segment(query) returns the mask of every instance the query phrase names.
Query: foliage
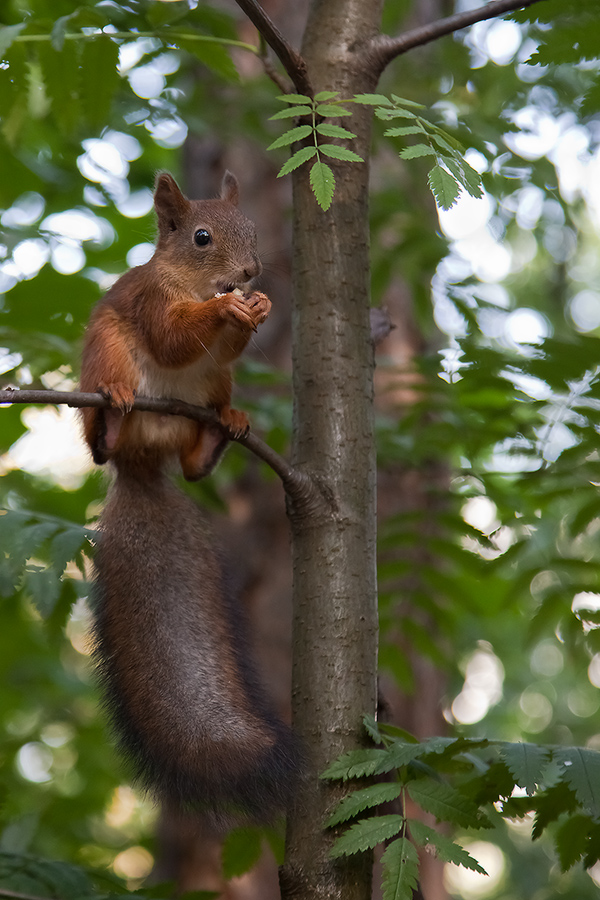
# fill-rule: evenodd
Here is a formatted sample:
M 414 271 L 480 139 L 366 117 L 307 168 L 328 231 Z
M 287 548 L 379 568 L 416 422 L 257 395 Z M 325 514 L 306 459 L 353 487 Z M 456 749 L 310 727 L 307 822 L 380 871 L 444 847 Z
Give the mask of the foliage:
M 380 781 L 352 792 L 337 811 L 336 827 L 353 818 L 370 823 L 348 833 L 348 850 L 393 837 L 384 855 L 386 894 L 409 897 L 418 872 L 414 847 L 434 846 L 440 858 L 472 866 L 461 845 L 401 812 L 375 817 L 361 814 L 407 797 L 460 828 L 489 819 L 496 827 L 492 838 L 510 858 L 513 890 L 530 897 L 547 888 L 549 863 L 539 848 L 550 838 L 564 872 L 560 895 L 585 900 L 598 890 L 574 863 L 591 861 L 597 839 L 597 800 L 585 777 L 595 765 L 597 685 L 587 674 L 599 660 L 598 323 L 589 327 L 575 316 L 577 296 L 598 284 L 597 241 L 581 188 L 571 185 L 556 144 L 523 151 L 516 138 L 539 139 L 544 126 L 583 140 L 577 161 L 597 153 L 598 77 L 596 0 L 570 5 L 548 0 L 511 16 L 522 24 L 518 49 L 506 63 L 493 60 L 484 29 L 438 43 L 435 53 L 400 58 L 369 105 L 377 109 L 372 202 L 373 293 L 376 304 L 401 294 L 410 310 L 403 332 L 419 332 L 418 359 L 379 360 L 378 443 L 381 468 L 418 487 L 382 524 L 380 543 L 381 664 L 407 692 L 415 689 L 415 655 L 446 672 L 446 716 L 454 726 L 453 700 L 469 691 L 469 664 L 481 654 L 503 668 L 502 702 L 490 701 L 483 719 L 458 725 L 460 736 L 419 743 L 384 726 L 370 726 L 382 744 L 360 751 L 336 770 L 340 778 L 399 772 L 399 781 Z M 287 108 L 274 115 L 275 89 L 263 80 L 238 76 L 226 46 L 241 46 L 234 22 L 217 7 L 135 0 L 122 5 L 28 0 L 3 7 L 0 90 L 3 218 L 0 331 L 4 377 L 17 385 L 73 386 L 81 330 L 91 305 L 132 251 L 153 238 L 149 204 L 133 212 L 127 200 L 147 196 L 156 169 L 176 170 L 186 128 L 233 143 L 242 132 L 260 148 L 313 140 L 290 157 L 280 175 L 303 163 L 316 168 L 313 187 L 325 207 L 333 187 L 323 145 L 344 153 L 353 132 L 329 121 L 353 101 L 331 96 L 284 98 Z M 105 868 L 125 846 L 148 847 L 151 817 L 140 800 L 125 825 L 110 825 L 107 810 L 123 786 L 104 734 L 76 631 L 85 590 L 86 542 L 104 490 L 97 476 L 84 474 L 64 490 L 50 472 L 19 471 L 7 461 L 2 479 L 1 564 L 2 828 L 3 884 L 27 893 L 15 870 L 31 878 L 29 892 L 44 896 L 53 883 L 39 856 Z M 445 239 L 418 168 L 404 164 L 410 157 L 436 163 L 431 186 L 440 208 L 452 204 L 459 187 L 476 197 L 475 161 L 491 211 L 481 229 L 513 256 L 502 277 L 482 269 L 490 242 L 473 262 L 458 241 Z M 248 366 L 240 379 L 262 387 L 255 419 L 269 440 L 284 452 L 290 422 L 289 403 L 276 395 L 277 377 Z M 255 858 L 261 838 L 251 831 L 232 835 L 226 847 L 225 871 L 234 876 Z M 1 410 L 3 453 L 30 432 L 27 416 L 14 407 Z M 135 73 L 146 66 L 159 68 L 165 85 L 154 97 L 142 98 L 131 89 Z M 515 339 L 510 318 L 523 310 L 535 316 L 541 330 L 534 341 Z M 534 814 L 533 845 L 518 842 L 505 820 Z M 308 116 L 292 139 L 275 138 L 269 119 Z M 216 476 L 217 487 L 244 472 L 245 457 L 231 454 Z M 51 216 L 74 211 L 85 214 L 75 235 L 62 233 Z M 109 177 L 95 157 L 100 145 L 116 154 L 120 175 Z M 391 34 L 406 14 L 406 3 L 387 3 L 385 28 Z M 25 751 L 43 763 L 37 783 L 22 775 Z M 488 527 L 471 523 L 472 502 L 484 503 L 491 515 Z M 60 268 L 65 246 L 82 254 L 79 267 Z M 389 138 L 416 139 L 390 162 Z M 39 251 L 40 267 L 20 270 L 17 261 Z M 59 893 L 67 895 L 73 871 L 65 864 Z M 211 482 L 202 495 L 216 505 L 219 494 Z M 398 98 L 410 86 L 411 102 Z M 507 740 L 479 740 L 479 733 Z
M 432 848 L 442 860 L 486 875 L 485 869 L 459 844 L 417 818 L 409 817 L 405 811 L 408 798 L 424 812 L 433 815 L 438 822 L 465 829 L 490 829 L 498 817 L 521 819 L 533 813 L 532 836 L 535 841 L 549 826 L 563 872 L 582 859 L 590 869 L 600 858 L 600 799 L 598 795 L 600 752 L 578 747 L 558 747 L 460 737 L 443 739 L 438 737 L 419 742 L 392 726 L 382 725 L 367 717 L 364 722 L 369 735 L 379 746 L 371 749 L 351 751 L 332 763 L 321 778 L 348 781 L 362 778 L 370 780 L 369 787 L 357 788 L 344 797 L 326 823 L 330 829 L 355 819 L 336 839 L 331 852 L 333 857 L 358 853 L 386 842 L 387 848 L 382 858 L 385 899 L 411 900 L 418 878 L 418 849 Z M 399 811 L 388 814 L 380 812 L 380 806 L 398 801 Z M 376 782 L 376 777 L 393 772 L 396 781 Z M 514 793 L 523 788 L 524 797 Z M 356 819 L 368 809 L 369 815 Z

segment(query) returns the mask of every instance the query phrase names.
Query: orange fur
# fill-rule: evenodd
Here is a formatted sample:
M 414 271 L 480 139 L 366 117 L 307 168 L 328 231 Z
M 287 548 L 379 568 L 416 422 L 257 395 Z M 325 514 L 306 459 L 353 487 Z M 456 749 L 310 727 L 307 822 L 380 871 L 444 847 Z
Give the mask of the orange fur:
M 158 464 L 171 457 L 179 457 L 186 478 L 193 479 L 206 474 L 214 457 L 215 427 L 203 426 L 186 419 L 130 410 L 136 395 L 180 399 L 216 410 L 223 426 L 237 435 L 248 429 L 247 415 L 231 408 L 231 363 L 241 354 L 254 330 L 267 318 L 271 304 L 266 296 L 258 292 L 243 293 L 238 289 L 262 270 L 255 249 L 254 227 L 235 207 L 237 183 L 225 182 L 220 200 L 190 201 L 183 196 L 170 176 L 160 175 L 154 198 L 159 222 L 159 238 L 155 254 L 147 264 L 130 270 L 111 288 L 93 312 L 86 336 L 82 361 L 81 390 L 105 393 L 117 412 L 87 408 L 83 413 L 85 438 L 97 463 L 113 460 L 144 466 L 152 459 Z M 207 246 L 198 246 L 193 236 L 200 230 L 211 235 Z

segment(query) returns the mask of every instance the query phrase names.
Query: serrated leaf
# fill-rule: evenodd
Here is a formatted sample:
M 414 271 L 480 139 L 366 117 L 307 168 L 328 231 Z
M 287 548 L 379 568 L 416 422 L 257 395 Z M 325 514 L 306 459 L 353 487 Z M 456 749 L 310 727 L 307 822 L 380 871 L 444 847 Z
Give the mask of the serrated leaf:
M 500 748 L 500 753 L 518 786 L 525 789 L 528 795 L 532 796 L 541 780 L 542 774 L 549 760 L 550 756 L 548 748 L 528 743 L 503 743 Z
M 0 57 L 2 57 L 25 26 L 27 22 L 23 22 L 15 25 L 5 26 L 0 27 Z
M 315 94 L 314 100 L 319 103 L 332 99 L 339 95 L 339 91 L 332 91 L 324 90 Z
M 390 107 L 393 105 L 391 100 L 386 96 L 382 94 L 370 93 L 364 93 L 360 94 L 354 95 L 353 100 L 362 104 L 374 106 L 379 106 Z
M 383 739 L 379 729 L 379 724 L 372 715 L 368 715 L 363 716 L 363 725 L 367 733 L 376 744 L 383 744 Z
M 437 155 L 436 151 L 428 145 L 424 144 L 417 144 L 403 149 L 399 154 L 402 159 L 409 159 L 427 156 L 432 156 L 436 157 Z
M 53 610 L 60 593 L 61 584 L 56 574 L 51 568 L 31 567 L 26 570 L 24 580 L 24 588 L 30 594 L 33 601 L 41 616 L 45 619 L 49 617 Z
M 565 820 L 556 831 L 554 835 L 555 845 L 562 871 L 565 872 L 578 862 L 588 850 L 588 838 L 594 824 L 589 816 L 579 815 L 574 815 Z
M 372 775 L 377 767 L 387 758 L 387 750 L 376 748 L 369 748 L 351 751 L 343 755 L 338 759 L 332 762 L 320 777 L 327 780 L 345 780 Z
M 405 820 L 403 816 L 396 814 L 384 816 L 375 816 L 363 819 L 353 825 L 336 840 L 330 853 L 332 858 L 349 855 L 369 849 L 400 833 L 404 825 Z
M 419 864 L 418 856 L 415 847 L 405 836 L 392 842 L 383 854 L 381 861 L 383 872 L 382 880 L 383 894 L 383 900 L 411 900 L 417 887 Z
M 432 779 L 419 779 L 408 783 L 408 791 L 413 801 L 426 811 L 432 813 L 438 820 L 451 822 L 464 827 L 479 828 L 488 826 L 489 822 L 479 811 L 476 805 L 468 798 L 449 785 Z
M 309 136 L 313 130 L 310 125 L 300 125 L 286 132 L 278 138 L 267 147 L 268 150 L 278 149 L 279 148 L 290 145 Z
M 316 108 L 316 112 L 323 117 L 333 118 L 343 116 L 349 116 L 353 114 L 351 112 L 345 108 L 338 105 L 328 104 L 319 104 Z
M 406 126 L 401 126 L 388 129 L 384 132 L 384 136 L 390 137 L 394 137 L 425 133 L 425 129 L 419 124 Z
M 345 161 L 356 162 L 364 162 L 363 158 L 354 152 L 347 148 L 329 144 L 321 144 L 319 147 L 319 151 L 332 158 Z
M 331 205 L 335 188 L 335 180 L 333 172 L 329 166 L 319 161 L 312 166 L 310 173 L 310 182 L 314 193 L 318 203 L 324 211 L 328 210 Z
M 396 118 L 406 118 L 415 120 L 419 117 L 410 110 L 393 108 L 392 109 L 382 108 L 378 108 L 374 111 L 377 117 L 383 120 L 390 120 Z
M 404 98 L 398 96 L 394 94 L 391 95 L 393 101 L 399 106 L 406 106 L 419 109 L 423 109 L 425 108 L 424 104 Z
M 559 763 L 563 772 L 563 780 L 574 790 L 580 804 L 595 816 L 600 816 L 600 751 L 580 747 L 554 748 L 552 754 L 554 760 Z
M 451 158 L 444 156 L 443 161 L 451 173 L 470 195 L 477 199 L 483 196 L 481 177 L 464 159 Z
M 537 808 L 532 831 L 532 839 L 537 840 L 549 824 L 555 821 L 565 812 L 574 812 L 577 806 L 577 799 L 574 793 L 565 782 L 559 782 L 536 798 Z
M 328 123 L 321 123 L 316 126 L 316 129 L 319 134 L 329 137 L 335 137 L 345 139 L 356 137 L 356 134 L 342 127 Z
M 310 114 L 312 111 L 311 107 L 307 106 L 293 106 L 286 108 L 269 117 L 269 120 L 276 120 L 290 118 Z
M 50 555 L 55 569 L 58 574 L 62 573 L 67 563 L 76 557 L 83 544 L 86 539 L 85 533 L 82 527 L 75 526 L 61 531 L 51 540 L 50 547 Z
M 276 98 L 283 102 L 297 104 L 295 103 L 304 104 L 308 104 L 312 106 L 312 99 L 306 95 L 296 94 L 288 94 L 284 95 L 280 95 Z
M 334 812 L 326 822 L 326 826 L 330 827 L 352 818 L 365 809 L 381 805 L 383 803 L 392 801 L 398 798 L 402 790 L 402 785 L 395 783 L 385 783 L 371 786 L 355 791 L 343 798 Z
M 430 171 L 428 177 L 429 186 L 439 207 L 445 210 L 450 209 L 456 201 L 459 195 L 459 186 L 455 178 L 439 165 L 435 165 Z
M 262 838 L 261 831 L 257 828 L 236 828 L 228 834 L 223 844 L 222 857 L 223 874 L 226 880 L 243 875 L 247 872 L 257 863 L 262 851 Z
M 294 153 L 282 167 L 278 173 L 277 177 L 281 177 L 288 174 L 313 157 L 317 154 L 317 148 L 313 146 L 304 147 Z
M 443 860 L 466 868 L 484 875 L 488 874 L 484 868 L 461 846 L 446 836 L 418 820 L 408 820 L 409 831 L 414 842 L 423 847 L 431 846 L 435 847 L 438 856 Z

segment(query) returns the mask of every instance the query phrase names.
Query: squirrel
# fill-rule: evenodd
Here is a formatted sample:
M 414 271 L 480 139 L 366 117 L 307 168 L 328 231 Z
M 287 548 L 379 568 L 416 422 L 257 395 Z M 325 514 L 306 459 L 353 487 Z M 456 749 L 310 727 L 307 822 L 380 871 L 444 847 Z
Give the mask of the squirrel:
M 107 707 L 121 751 L 130 759 L 135 779 L 156 797 L 178 807 L 200 809 L 216 818 L 267 820 L 287 804 L 299 765 L 299 751 L 290 729 L 273 713 L 252 667 L 246 645 L 243 616 L 229 590 L 205 520 L 195 503 L 173 484 L 168 474 L 177 460 L 187 481 L 202 478 L 214 468 L 228 440 L 227 433 L 238 436 L 249 428 L 247 415 L 230 407 L 232 383 L 230 367 L 272 306 L 264 293 L 241 291 L 261 271 L 254 225 L 238 210 L 239 188 L 234 174 L 225 172 L 219 200 L 188 200 L 168 173 L 158 175 L 153 199 L 158 222 L 158 239 L 153 258 L 121 276 L 92 311 L 82 355 L 81 390 L 101 392 L 112 403 L 109 408 L 82 410 L 84 434 L 96 464 L 111 463 L 116 473 L 101 517 L 95 563 L 93 626 L 94 651 Z M 223 428 L 176 416 L 131 410 L 136 395 L 178 399 L 214 409 Z

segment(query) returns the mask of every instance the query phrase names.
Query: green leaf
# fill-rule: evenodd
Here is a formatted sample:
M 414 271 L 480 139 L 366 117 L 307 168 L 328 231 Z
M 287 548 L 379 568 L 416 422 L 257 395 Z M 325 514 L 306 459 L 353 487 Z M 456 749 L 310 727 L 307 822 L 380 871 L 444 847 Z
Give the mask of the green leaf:
M 343 116 L 348 116 L 352 115 L 352 112 L 340 106 L 331 104 L 319 104 L 316 108 L 316 112 L 323 117 L 333 118 Z
M 408 820 L 409 830 L 412 839 L 419 845 L 425 847 L 431 846 L 435 847 L 438 856 L 443 860 L 466 868 L 484 875 L 488 874 L 484 868 L 462 847 L 446 836 L 418 820 Z
M 313 157 L 317 154 L 317 148 L 314 146 L 307 146 L 309 147 L 304 147 L 294 153 L 281 168 L 277 176 L 278 178 L 288 174 Z
M 436 151 L 428 145 L 424 144 L 417 144 L 403 149 L 399 154 L 402 159 L 409 159 L 427 156 L 432 156 L 436 157 L 437 155 Z
M 314 193 L 318 203 L 324 211 L 328 210 L 332 202 L 335 186 L 335 180 L 333 172 L 329 166 L 319 161 L 314 163 L 310 172 L 310 182 Z
M 277 99 L 286 103 L 298 104 L 308 104 L 312 106 L 313 102 L 311 98 L 305 95 L 295 94 L 287 94 L 285 95 L 279 95 Z
M 242 875 L 251 869 L 259 860 L 262 850 L 262 835 L 260 829 L 248 827 L 235 829 L 229 833 L 224 841 L 222 854 L 223 876 L 228 880 Z
M 24 583 L 24 588 L 30 595 L 41 616 L 46 619 L 51 615 L 60 594 L 60 582 L 56 574 L 51 568 L 35 566 L 29 566 L 25 572 Z
M 296 117 L 309 114 L 312 112 L 312 108 L 307 106 L 293 106 L 284 109 L 269 117 L 269 120 L 276 120 Z
M 109 119 L 113 98 L 121 80 L 117 67 L 119 59 L 119 49 L 116 43 L 107 36 L 101 35 L 84 43 L 81 64 L 81 92 L 82 106 L 85 116 L 92 126 L 99 128 L 103 127 Z
M 398 96 L 392 93 L 392 99 L 397 105 L 402 107 L 406 106 L 419 109 L 423 109 L 426 108 L 424 104 L 404 98 Z
M 444 155 L 443 159 L 444 163 L 457 180 L 472 197 L 479 198 L 483 196 L 481 176 L 463 159 L 450 158 Z
M 70 133 L 77 133 L 81 128 L 80 82 L 81 73 L 80 66 L 81 45 L 77 42 L 66 42 L 62 50 L 58 51 L 48 42 L 41 43 L 38 49 L 38 56 L 47 97 L 51 102 L 52 115 L 60 128 Z
M 388 751 L 384 749 L 374 748 L 368 748 L 351 751 L 343 755 L 338 759 L 332 762 L 328 768 L 322 773 L 321 778 L 331 780 L 345 780 L 372 775 L 381 763 L 387 759 Z
M 383 900 L 411 900 L 417 887 L 419 863 L 418 857 L 415 847 L 405 836 L 392 842 L 383 854 L 381 861 L 383 872 L 382 884 L 383 890 Z
M 75 559 L 86 539 L 86 535 L 82 526 L 72 526 L 74 527 L 65 529 L 60 532 L 51 540 L 50 547 L 50 555 L 55 571 L 59 574 L 63 572 L 67 563 Z
M 393 108 L 394 109 L 389 109 L 377 108 L 375 111 L 376 116 L 383 120 L 390 120 L 396 118 L 406 118 L 414 120 L 418 119 L 417 115 L 410 110 Z
M 363 93 L 361 94 L 354 95 L 353 100 L 354 101 L 365 105 L 391 107 L 393 105 L 391 100 L 386 96 L 382 94 Z
M 588 810 L 596 817 L 600 816 L 600 751 L 580 747 L 554 748 L 552 754 L 553 758 L 561 767 L 563 774 L 563 779 L 575 792 L 578 800 L 583 807 Z
M 379 724 L 372 715 L 365 715 L 363 718 L 363 725 L 367 733 L 376 744 L 383 744 L 383 739 L 379 729 Z
M 189 37 L 182 35 L 177 37 L 177 46 L 191 54 L 207 67 L 226 80 L 234 83 L 239 82 L 239 75 L 227 48 L 213 39 L 190 31 Z M 162 36 L 165 41 L 169 41 L 168 31 Z
M 384 132 L 384 136 L 395 137 L 417 134 L 422 134 L 426 133 L 421 124 L 414 124 L 416 125 L 405 126 L 401 126 L 388 129 Z
M 411 797 L 422 809 L 435 815 L 438 820 L 451 822 L 464 827 L 476 828 L 487 827 L 490 823 L 479 811 L 476 805 L 468 798 L 449 785 L 432 779 L 419 779 L 408 783 L 408 791 Z
M 532 839 L 537 840 L 549 824 L 555 821 L 563 814 L 567 812 L 574 812 L 577 806 L 577 799 L 573 791 L 563 782 L 559 782 L 537 798 L 537 808 L 532 833 Z
M 318 147 L 319 151 L 332 158 L 345 161 L 356 162 L 364 162 L 363 158 L 354 152 L 347 148 L 329 144 L 322 144 Z
M 26 22 L 23 22 L 18 24 L 9 26 L 4 26 L 0 27 L 0 58 L 4 55 L 20 32 L 25 28 Z
M 318 103 L 332 99 L 339 95 L 339 91 L 331 91 L 325 90 L 317 93 L 314 98 Z
M 340 138 L 345 139 L 356 137 L 356 134 L 342 127 L 328 123 L 321 123 L 316 126 L 316 131 L 323 136 Z
M 67 28 L 70 21 L 77 12 L 77 9 L 76 11 L 58 18 L 53 25 L 51 33 L 51 44 L 55 51 L 59 52 L 63 50 Z
M 365 809 L 395 800 L 399 797 L 402 790 L 402 785 L 395 783 L 384 783 L 353 791 L 348 796 L 344 797 L 326 823 L 326 827 L 331 827 L 357 815 Z
M 588 849 L 588 839 L 594 824 L 590 817 L 579 814 L 567 818 L 556 831 L 554 835 L 555 844 L 562 871 L 565 872 L 579 861 Z
M 435 165 L 429 173 L 428 180 L 431 190 L 438 205 L 445 210 L 450 209 L 456 201 L 459 195 L 459 186 L 455 178 L 439 165 Z
M 403 816 L 396 814 L 384 816 L 375 816 L 363 819 L 353 825 L 336 840 L 329 855 L 334 858 L 359 852 L 372 848 L 386 840 L 400 833 L 404 825 L 405 820 Z
M 517 784 L 526 790 L 528 795 L 532 796 L 541 780 L 542 774 L 551 756 L 547 748 L 529 743 L 503 743 L 500 748 L 500 753 Z
M 271 150 L 290 145 L 309 136 L 314 131 L 310 125 L 300 125 L 286 132 L 269 145 L 266 149 Z

